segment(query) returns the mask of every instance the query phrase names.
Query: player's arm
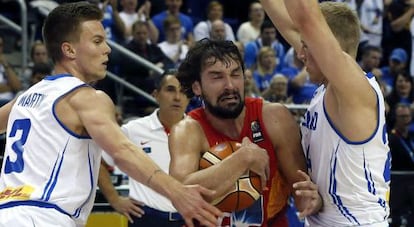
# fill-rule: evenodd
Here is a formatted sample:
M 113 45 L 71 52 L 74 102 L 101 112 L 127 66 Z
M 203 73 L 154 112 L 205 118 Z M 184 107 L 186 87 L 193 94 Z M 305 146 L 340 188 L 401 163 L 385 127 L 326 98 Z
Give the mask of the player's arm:
M 285 0 L 285 5 L 292 20 L 300 32 L 301 36 L 308 59 L 314 60 L 327 81 L 329 81 L 329 85 L 325 101 L 328 112 L 332 118 L 332 120 L 341 133 L 350 140 L 359 141 L 366 139 L 372 134 L 376 126 L 377 97 L 374 90 L 365 77 L 365 75 L 355 60 L 357 46 L 346 50 L 349 54 L 345 53 L 342 49 L 338 41 L 330 29 L 321 11 L 317 0 Z M 348 33 L 348 37 L 343 33 L 344 44 L 348 39 L 356 38 L 354 34 Z M 359 34 L 359 29 L 356 29 L 355 35 Z
M 248 142 L 237 151 L 219 163 L 203 170 L 199 170 L 199 162 L 203 152 L 209 150 L 209 145 L 204 133 L 198 123 L 189 117 L 185 118 L 174 126 L 169 137 L 169 148 L 171 156 L 170 170 L 170 174 L 185 184 L 199 184 L 208 188 L 213 189 L 217 192 L 215 196 L 207 198 L 210 200 L 228 191 L 233 186 L 237 179 L 256 163 L 260 163 L 267 166 L 268 158 L 264 150 L 253 145 L 248 145 Z M 257 173 L 265 171 L 256 169 Z M 266 174 L 264 172 L 262 176 Z
M 133 219 L 132 219 L 131 215 L 138 217 L 142 216 L 144 212 L 139 206 L 145 205 L 140 202 L 136 201 L 131 198 L 120 196 L 115 188 L 112 183 L 109 172 L 107 169 L 106 165 L 102 159 L 99 172 L 98 185 L 102 193 L 110 204 L 117 212 L 126 216 L 129 222 L 133 223 Z
M 317 188 L 307 189 L 317 199 L 317 203 L 311 204 L 308 197 L 301 196 L 295 193 L 295 189 L 292 188 L 295 183 L 306 181 L 302 174 L 298 174 L 298 170 L 302 171 L 305 175 L 307 171 L 305 157 L 302 149 L 300 131 L 297 123 L 293 116 L 287 108 L 280 104 L 268 103 L 264 105 L 263 113 L 265 124 L 275 150 L 278 162 L 279 169 L 291 187 L 292 194 L 295 199 L 295 204 L 298 210 L 301 212 L 306 209 L 311 209 L 312 214 L 316 212 L 322 207 L 322 201 L 318 193 Z M 315 185 L 309 180 L 308 184 Z
M 267 14 L 273 23 L 284 38 L 296 51 L 300 50 L 301 46 L 302 46 L 300 38 L 300 34 L 290 17 L 288 13 L 283 0 L 261 0 L 261 3 Z
M 16 99 L 13 99 L 13 100 L 4 105 L 0 108 L 0 134 L 6 132 L 7 125 L 9 116 L 11 109 L 14 104 Z
M 82 124 L 89 134 L 102 149 L 109 153 L 114 160 L 117 166 L 124 172 L 134 179 L 150 187 L 171 200 L 173 204 L 183 216 L 188 226 L 193 226 L 192 219 L 194 218 L 200 221 L 203 225 L 214 226 L 217 220 L 216 216 L 220 216 L 221 212 L 203 200 L 201 195 L 205 195 L 210 196 L 213 192 L 202 187 L 198 186 L 189 186 L 185 187 L 180 183 L 165 173 L 139 148 L 132 143 L 122 132 L 115 119 L 115 111 L 114 106 L 110 98 L 104 93 L 91 88 L 79 88 L 68 102 L 76 112 Z

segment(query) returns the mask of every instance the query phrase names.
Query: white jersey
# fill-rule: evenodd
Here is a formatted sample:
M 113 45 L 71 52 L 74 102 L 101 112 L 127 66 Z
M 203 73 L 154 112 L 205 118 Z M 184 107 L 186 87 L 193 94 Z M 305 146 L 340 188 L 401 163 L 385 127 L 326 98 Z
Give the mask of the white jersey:
M 0 180 L 0 209 L 18 205 L 23 205 L 53 208 L 71 217 L 78 224 L 85 224 L 94 202 L 96 188 L 101 156 L 101 151 L 91 138 L 75 134 L 63 124 L 56 116 L 55 105 L 61 98 L 74 90 L 87 85 L 77 78 L 67 74 L 49 76 L 29 89 L 18 97 L 10 113 L 7 128 L 7 140 Z
M 371 137 L 364 141 L 354 142 L 347 139 L 335 128 L 326 112 L 323 99 L 326 89 L 323 85 L 318 88 L 301 124 L 302 142 L 303 149 L 306 157 L 309 174 L 313 182 L 317 184 L 324 205 L 322 211 L 315 215 L 307 217 L 307 222 L 312 226 L 352 226 L 356 225 L 387 226 L 387 219 L 389 212 L 388 199 L 390 176 L 390 164 L 391 158 L 388 145 L 388 140 L 385 127 L 385 117 L 383 96 L 378 84 L 372 74 L 367 74 L 369 82 L 377 94 L 378 112 L 377 128 Z
M 125 134 L 133 143 L 142 148 L 161 169 L 167 173 L 169 173 L 170 156 L 168 144 L 168 136 L 162 124 L 157 117 L 158 109 L 151 114 L 151 115 L 141 118 L 133 120 L 122 126 L 122 129 Z M 168 199 L 144 185 L 130 178 L 129 181 L 129 196 L 134 199 L 142 202 L 149 207 L 166 212 L 176 212 L 176 210 Z

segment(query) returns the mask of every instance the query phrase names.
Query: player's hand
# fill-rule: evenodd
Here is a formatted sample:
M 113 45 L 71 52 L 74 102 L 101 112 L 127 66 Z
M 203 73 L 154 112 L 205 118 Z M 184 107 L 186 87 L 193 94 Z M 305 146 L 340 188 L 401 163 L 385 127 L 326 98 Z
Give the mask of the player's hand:
M 199 185 L 186 185 L 176 194 L 172 200 L 173 205 L 182 216 L 185 221 L 187 227 L 194 227 L 193 219 L 198 220 L 201 226 L 208 226 L 213 227 L 217 226 L 217 219 L 223 215 L 221 211 L 215 207 L 204 200 L 203 197 L 214 197 L 215 191 L 210 190 L 203 187 Z
M 125 216 L 126 216 L 129 221 L 129 222 L 133 223 L 132 215 L 138 217 L 142 217 L 143 214 L 144 216 L 144 211 L 140 207 L 145 205 L 144 204 L 131 198 L 127 197 L 119 196 L 117 200 L 110 205 L 119 213 Z
M 260 147 L 256 144 L 250 141 L 248 137 L 244 137 L 242 141 L 241 147 L 244 148 L 248 148 L 243 150 L 248 153 L 246 154 L 249 158 L 250 167 L 249 169 L 254 172 L 260 176 L 261 180 L 262 189 L 265 190 L 266 188 L 266 183 L 269 176 L 269 157 L 266 150 Z
M 301 204 L 298 208 L 299 212 L 299 217 L 302 218 L 316 213 L 320 210 L 322 209 L 323 203 L 322 199 L 319 193 L 318 192 L 318 188 L 316 184 L 312 182 L 309 176 L 304 172 L 298 169 L 298 173 L 302 178 L 303 176 L 304 180 L 299 182 L 294 183 L 293 186 L 294 192 L 297 197 L 300 197 Z

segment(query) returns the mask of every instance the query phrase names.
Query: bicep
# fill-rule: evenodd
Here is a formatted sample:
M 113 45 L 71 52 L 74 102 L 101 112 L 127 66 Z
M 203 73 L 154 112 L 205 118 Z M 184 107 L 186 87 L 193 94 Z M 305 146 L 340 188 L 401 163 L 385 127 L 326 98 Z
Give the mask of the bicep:
M 122 132 L 115 118 L 115 108 L 110 98 L 105 93 L 98 91 L 93 91 L 88 94 L 78 95 L 81 99 L 77 98 L 71 102 L 76 112 L 78 113 L 80 121 L 90 137 L 104 150 L 109 153 L 119 150 L 119 146 L 126 140 L 126 136 Z M 91 105 L 92 102 L 95 105 Z
M 199 132 L 192 125 L 190 128 L 186 127 L 187 123 L 183 122 L 180 122 L 172 128 L 171 133 L 169 137 L 169 148 L 171 157 L 170 168 L 170 175 L 183 182 L 188 175 L 195 172 L 199 169 L 199 163 L 202 147 L 201 137 Z M 192 135 L 190 140 L 189 135 Z

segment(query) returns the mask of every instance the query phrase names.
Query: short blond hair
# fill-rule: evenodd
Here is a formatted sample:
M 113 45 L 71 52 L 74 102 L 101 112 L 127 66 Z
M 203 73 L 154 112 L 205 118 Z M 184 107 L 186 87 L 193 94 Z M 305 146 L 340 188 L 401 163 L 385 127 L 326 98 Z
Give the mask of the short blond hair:
M 351 55 L 355 57 L 359 43 L 360 39 L 360 22 L 356 12 L 351 9 L 346 3 L 334 2 L 321 2 L 320 7 L 321 11 L 327 21 L 328 25 L 344 51 Z

